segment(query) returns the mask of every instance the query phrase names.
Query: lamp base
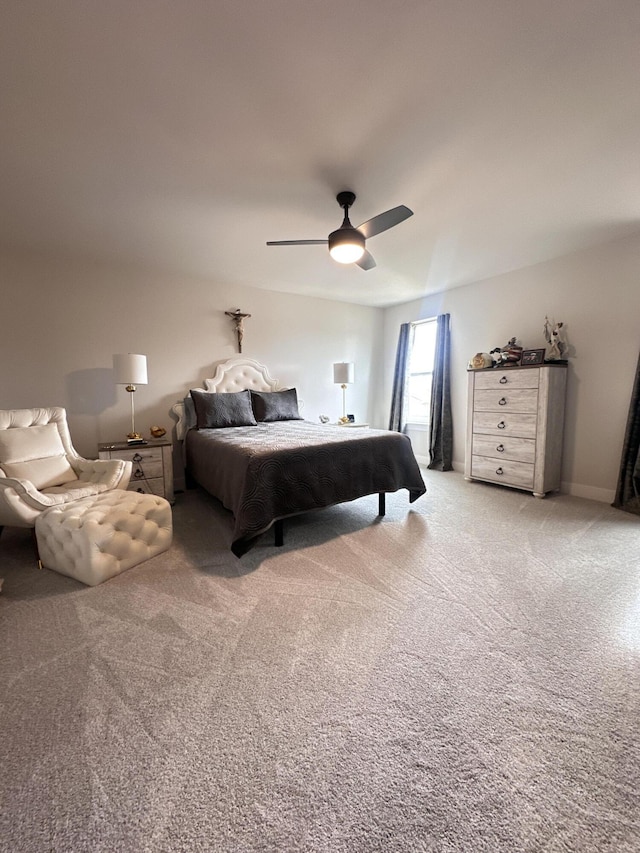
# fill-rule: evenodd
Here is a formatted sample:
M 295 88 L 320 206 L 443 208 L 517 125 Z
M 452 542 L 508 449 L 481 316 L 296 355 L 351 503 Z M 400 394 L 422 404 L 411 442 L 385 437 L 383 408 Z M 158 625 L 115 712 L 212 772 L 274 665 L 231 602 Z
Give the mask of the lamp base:
M 138 433 L 133 432 L 127 435 L 127 441 L 128 445 L 146 445 L 148 442 Z

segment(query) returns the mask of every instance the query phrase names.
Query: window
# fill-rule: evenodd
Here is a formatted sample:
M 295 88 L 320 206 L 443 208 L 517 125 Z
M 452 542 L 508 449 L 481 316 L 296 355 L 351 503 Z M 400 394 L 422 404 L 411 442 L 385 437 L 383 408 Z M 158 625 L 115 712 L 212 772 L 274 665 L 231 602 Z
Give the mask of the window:
M 436 318 L 411 323 L 407 383 L 407 423 L 425 425 L 429 423 L 430 416 L 431 391 L 434 363 L 437 325 Z

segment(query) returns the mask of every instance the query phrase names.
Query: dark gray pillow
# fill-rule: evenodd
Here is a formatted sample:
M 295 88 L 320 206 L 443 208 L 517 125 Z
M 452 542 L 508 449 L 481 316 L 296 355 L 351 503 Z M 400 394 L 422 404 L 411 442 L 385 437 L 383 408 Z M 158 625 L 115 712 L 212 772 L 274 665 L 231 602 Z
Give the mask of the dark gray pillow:
M 296 388 L 274 392 L 261 392 L 251 391 L 251 399 L 254 415 L 258 421 L 267 422 L 300 419 Z
M 251 398 L 248 390 L 230 393 L 222 393 L 206 392 L 193 389 L 189 391 L 193 400 L 196 413 L 196 424 L 198 429 L 203 429 L 257 425 L 251 405 Z

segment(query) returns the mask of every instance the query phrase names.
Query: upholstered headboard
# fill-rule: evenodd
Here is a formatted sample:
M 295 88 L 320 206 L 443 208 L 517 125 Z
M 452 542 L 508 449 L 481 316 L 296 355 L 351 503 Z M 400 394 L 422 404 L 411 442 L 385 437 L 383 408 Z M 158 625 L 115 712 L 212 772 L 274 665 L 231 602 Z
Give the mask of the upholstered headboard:
M 204 387 L 197 390 L 219 393 L 228 393 L 244 390 L 267 391 L 274 391 L 283 390 L 278 381 L 271 377 L 266 366 L 252 359 L 237 355 L 218 365 L 213 377 L 205 379 L 203 383 Z M 186 397 L 172 406 L 170 411 L 177 416 L 176 435 L 178 440 L 182 440 L 187 430 L 195 424 L 195 418 L 190 397 Z

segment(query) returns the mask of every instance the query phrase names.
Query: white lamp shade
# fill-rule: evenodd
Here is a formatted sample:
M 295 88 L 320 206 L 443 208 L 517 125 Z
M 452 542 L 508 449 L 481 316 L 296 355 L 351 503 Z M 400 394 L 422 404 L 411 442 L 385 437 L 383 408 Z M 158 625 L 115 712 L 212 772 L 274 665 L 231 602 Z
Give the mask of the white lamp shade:
M 333 367 L 334 379 L 334 384 L 350 384 L 354 382 L 354 363 L 340 362 L 342 363 L 334 363 Z
M 145 355 L 138 354 L 126 353 L 126 354 L 113 354 L 113 364 L 116 384 L 133 385 L 144 385 L 148 384 L 147 373 L 147 360 Z

